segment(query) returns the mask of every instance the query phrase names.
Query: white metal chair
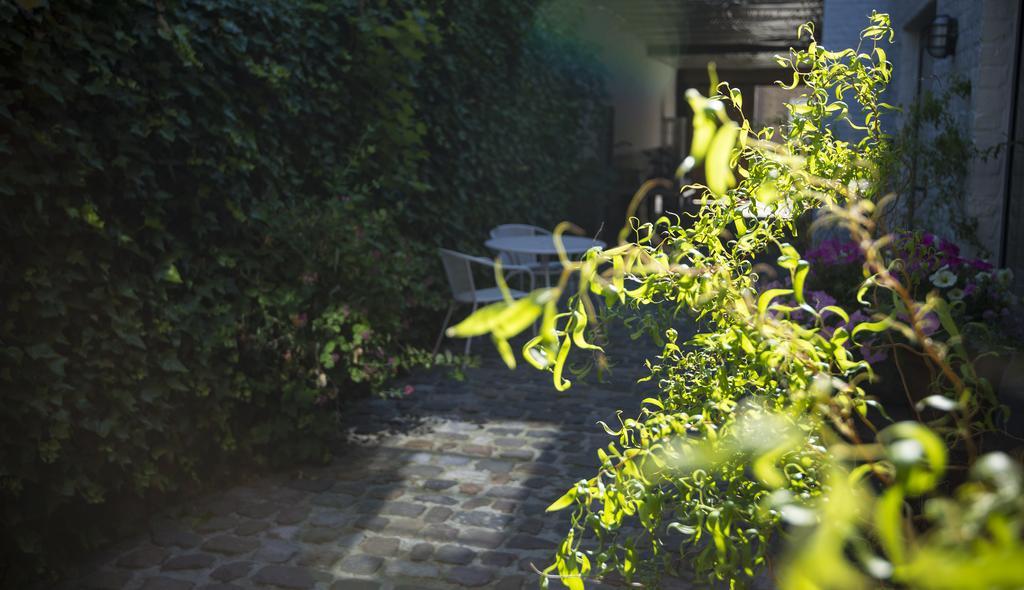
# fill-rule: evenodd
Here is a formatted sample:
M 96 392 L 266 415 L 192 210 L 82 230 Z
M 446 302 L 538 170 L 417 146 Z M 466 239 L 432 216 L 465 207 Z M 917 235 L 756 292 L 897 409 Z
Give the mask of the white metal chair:
M 453 299 L 448 307 L 442 327 L 434 348 L 435 355 L 439 349 L 455 308 L 461 304 L 470 304 L 474 313 L 481 304 L 493 303 L 504 299 L 500 288 L 494 287 L 477 289 L 473 275 L 473 264 L 481 265 L 494 269 L 495 261 L 486 258 L 478 257 L 446 249 L 438 249 L 442 260 L 451 290 Z M 522 272 L 530 276 L 530 289 L 534 289 L 534 276 L 526 266 L 502 263 L 502 269 Z M 529 294 L 519 290 L 510 289 L 511 296 L 516 300 Z M 466 338 L 465 354 L 469 355 L 472 338 Z
M 562 265 L 558 260 L 542 262 L 538 255 L 501 251 L 499 256 L 503 264 L 523 266 L 527 268 L 532 280 L 536 281 L 537 276 L 552 275 L 559 275 L 562 271 Z M 490 238 L 524 236 L 549 235 L 553 232 L 537 226 L 526 224 L 505 224 L 494 227 L 490 232 Z

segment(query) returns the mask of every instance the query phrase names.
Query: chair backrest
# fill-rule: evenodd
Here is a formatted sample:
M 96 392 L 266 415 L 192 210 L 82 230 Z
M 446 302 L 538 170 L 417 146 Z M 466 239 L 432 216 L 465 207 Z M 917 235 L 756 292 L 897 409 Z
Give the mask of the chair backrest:
M 494 227 L 490 232 L 490 238 L 543 235 L 551 235 L 550 231 L 537 226 L 526 224 L 505 224 Z M 535 264 L 540 260 L 536 255 L 506 252 L 500 252 L 499 255 L 501 262 L 505 264 L 528 265 Z
M 546 235 L 550 235 L 551 232 L 543 228 L 537 226 L 526 224 L 504 224 L 495 227 L 490 232 L 490 237 L 493 238 L 519 236 Z
M 473 257 L 462 253 L 446 249 L 439 248 L 438 251 L 443 263 L 453 297 L 463 293 L 471 293 L 476 291 L 470 264 Z

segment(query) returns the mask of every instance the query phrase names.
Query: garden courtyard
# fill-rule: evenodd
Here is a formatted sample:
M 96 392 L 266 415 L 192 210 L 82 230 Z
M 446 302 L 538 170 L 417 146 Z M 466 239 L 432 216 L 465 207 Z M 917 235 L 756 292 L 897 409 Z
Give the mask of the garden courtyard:
M 1024 135 L 1024 7 L 1008 0 L 115 0 L 12 0 L 0 8 L 0 588 L 59 590 L 371 590 L 548 589 L 1019 590 L 1024 587 Z

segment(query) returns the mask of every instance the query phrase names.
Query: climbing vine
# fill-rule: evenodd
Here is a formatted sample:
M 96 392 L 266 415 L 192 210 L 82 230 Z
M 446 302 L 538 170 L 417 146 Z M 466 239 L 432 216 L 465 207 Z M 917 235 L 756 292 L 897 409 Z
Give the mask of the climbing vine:
M 1003 414 L 990 384 L 979 376 L 946 299 L 934 290 L 919 297 L 903 284 L 903 260 L 893 254 L 892 238 L 879 230 L 887 196 L 879 164 L 889 156 L 890 142 L 881 125 L 888 106 L 878 98 L 892 75 L 885 48 L 895 35 L 886 14 L 872 13 L 859 48 L 831 51 L 816 42 L 811 24 L 799 28 L 810 44 L 777 59 L 790 74 L 787 87 L 804 87 L 802 99 L 787 106 L 791 121 L 780 130 L 752 128 L 748 120 L 731 121 L 726 112 L 742 112 L 742 95 L 726 83 L 715 84 L 707 97 L 692 89 L 686 95 L 694 114 L 692 147 L 681 171 L 702 165 L 707 179 L 700 216 L 685 223 L 674 215 L 627 227 L 615 248 L 590 250 L 578 263 L 562 257 L 565 270 L 558 286 L 484 308 L 451 330 L 456 336 L 490 334 L 509 366 L 516 364 L 509 340 L 537 321 L 540 333 L 522 346 L 522 357 L 534 367 L 551 372 L 556 389 L 567 390 L 566 365 L 572 349 L 602 353 L 592 340 L 595 312 L 602 305 L 665 309 L 697 319 L 698 333 L 684 341 L 667 323 L 661 326 L 666 341 L 644 380 L 651 392 L 640 408 L 603 427 L 613 439 L 597 453 L 602 465 L 593 477 L 577 482 L 547 510 L 569 512 L 571 527 L 541 579 L 575 589 L 614 573 L 643 587 L 656 587 L 659 577 L 689 568 L 705 579 L 743 587 L 767 569 L 783 589 L 896 587 L 919 588 L 1016 588 L 1024 584 L 1024 505 L 1020 464 L 981 437 L 999 431 Z M 809 298 L 805 286 L 811 265 L 791 243 L 804 216 L 815 215 L 814 227 L 833 226 L 850 235 L 863 258 L 856 310 Z M 930 383 L 917 383 L 908 421 L 888 417 L 899 400 L 878 400 L 875 367 L 864 357 L 860 342 L 884 335 L 913 350 L 936 375 Z M 854 143 L 837 138 L 835 126 L 851 126 L 859 136 Z M 785 274 L 787 287 L 767 286 L 770 273 Z M 571 275 L 578 276 L 578 289 L 567 292 Z

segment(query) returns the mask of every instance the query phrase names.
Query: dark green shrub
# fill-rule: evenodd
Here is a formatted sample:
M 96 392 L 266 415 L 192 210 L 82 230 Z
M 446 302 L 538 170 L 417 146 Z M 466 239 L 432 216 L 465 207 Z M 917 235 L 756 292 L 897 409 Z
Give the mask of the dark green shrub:
M 0 384 L 5 396 L 0 424 L 0 497 L 8 584 L 74 556 L 105 532 L 101 524 L 129 497 L 142 501 L 201 482 L 217 467 L 244 457 L 267 463 L 324 458 L 334 414 L 319 408 L 337 397 L 380 387 L 400 369 L 432 360 L 415 346 L 436 328 L 434 312 L 446 294 L 432 248 L 439 243 L 479 244 L 489 223 L 544 220 L 560 215 L 569 178 L 584 168 L 585 117 L 598 95 L 597 79 L 580 59 L 554 53 L 554 42 L 533 27 L 535 1 L 485 2 L 402 0 L 387 3 L 212 0 L 119 2 L 0 3 L 0 192 L 2 201 L 0 258 Z

